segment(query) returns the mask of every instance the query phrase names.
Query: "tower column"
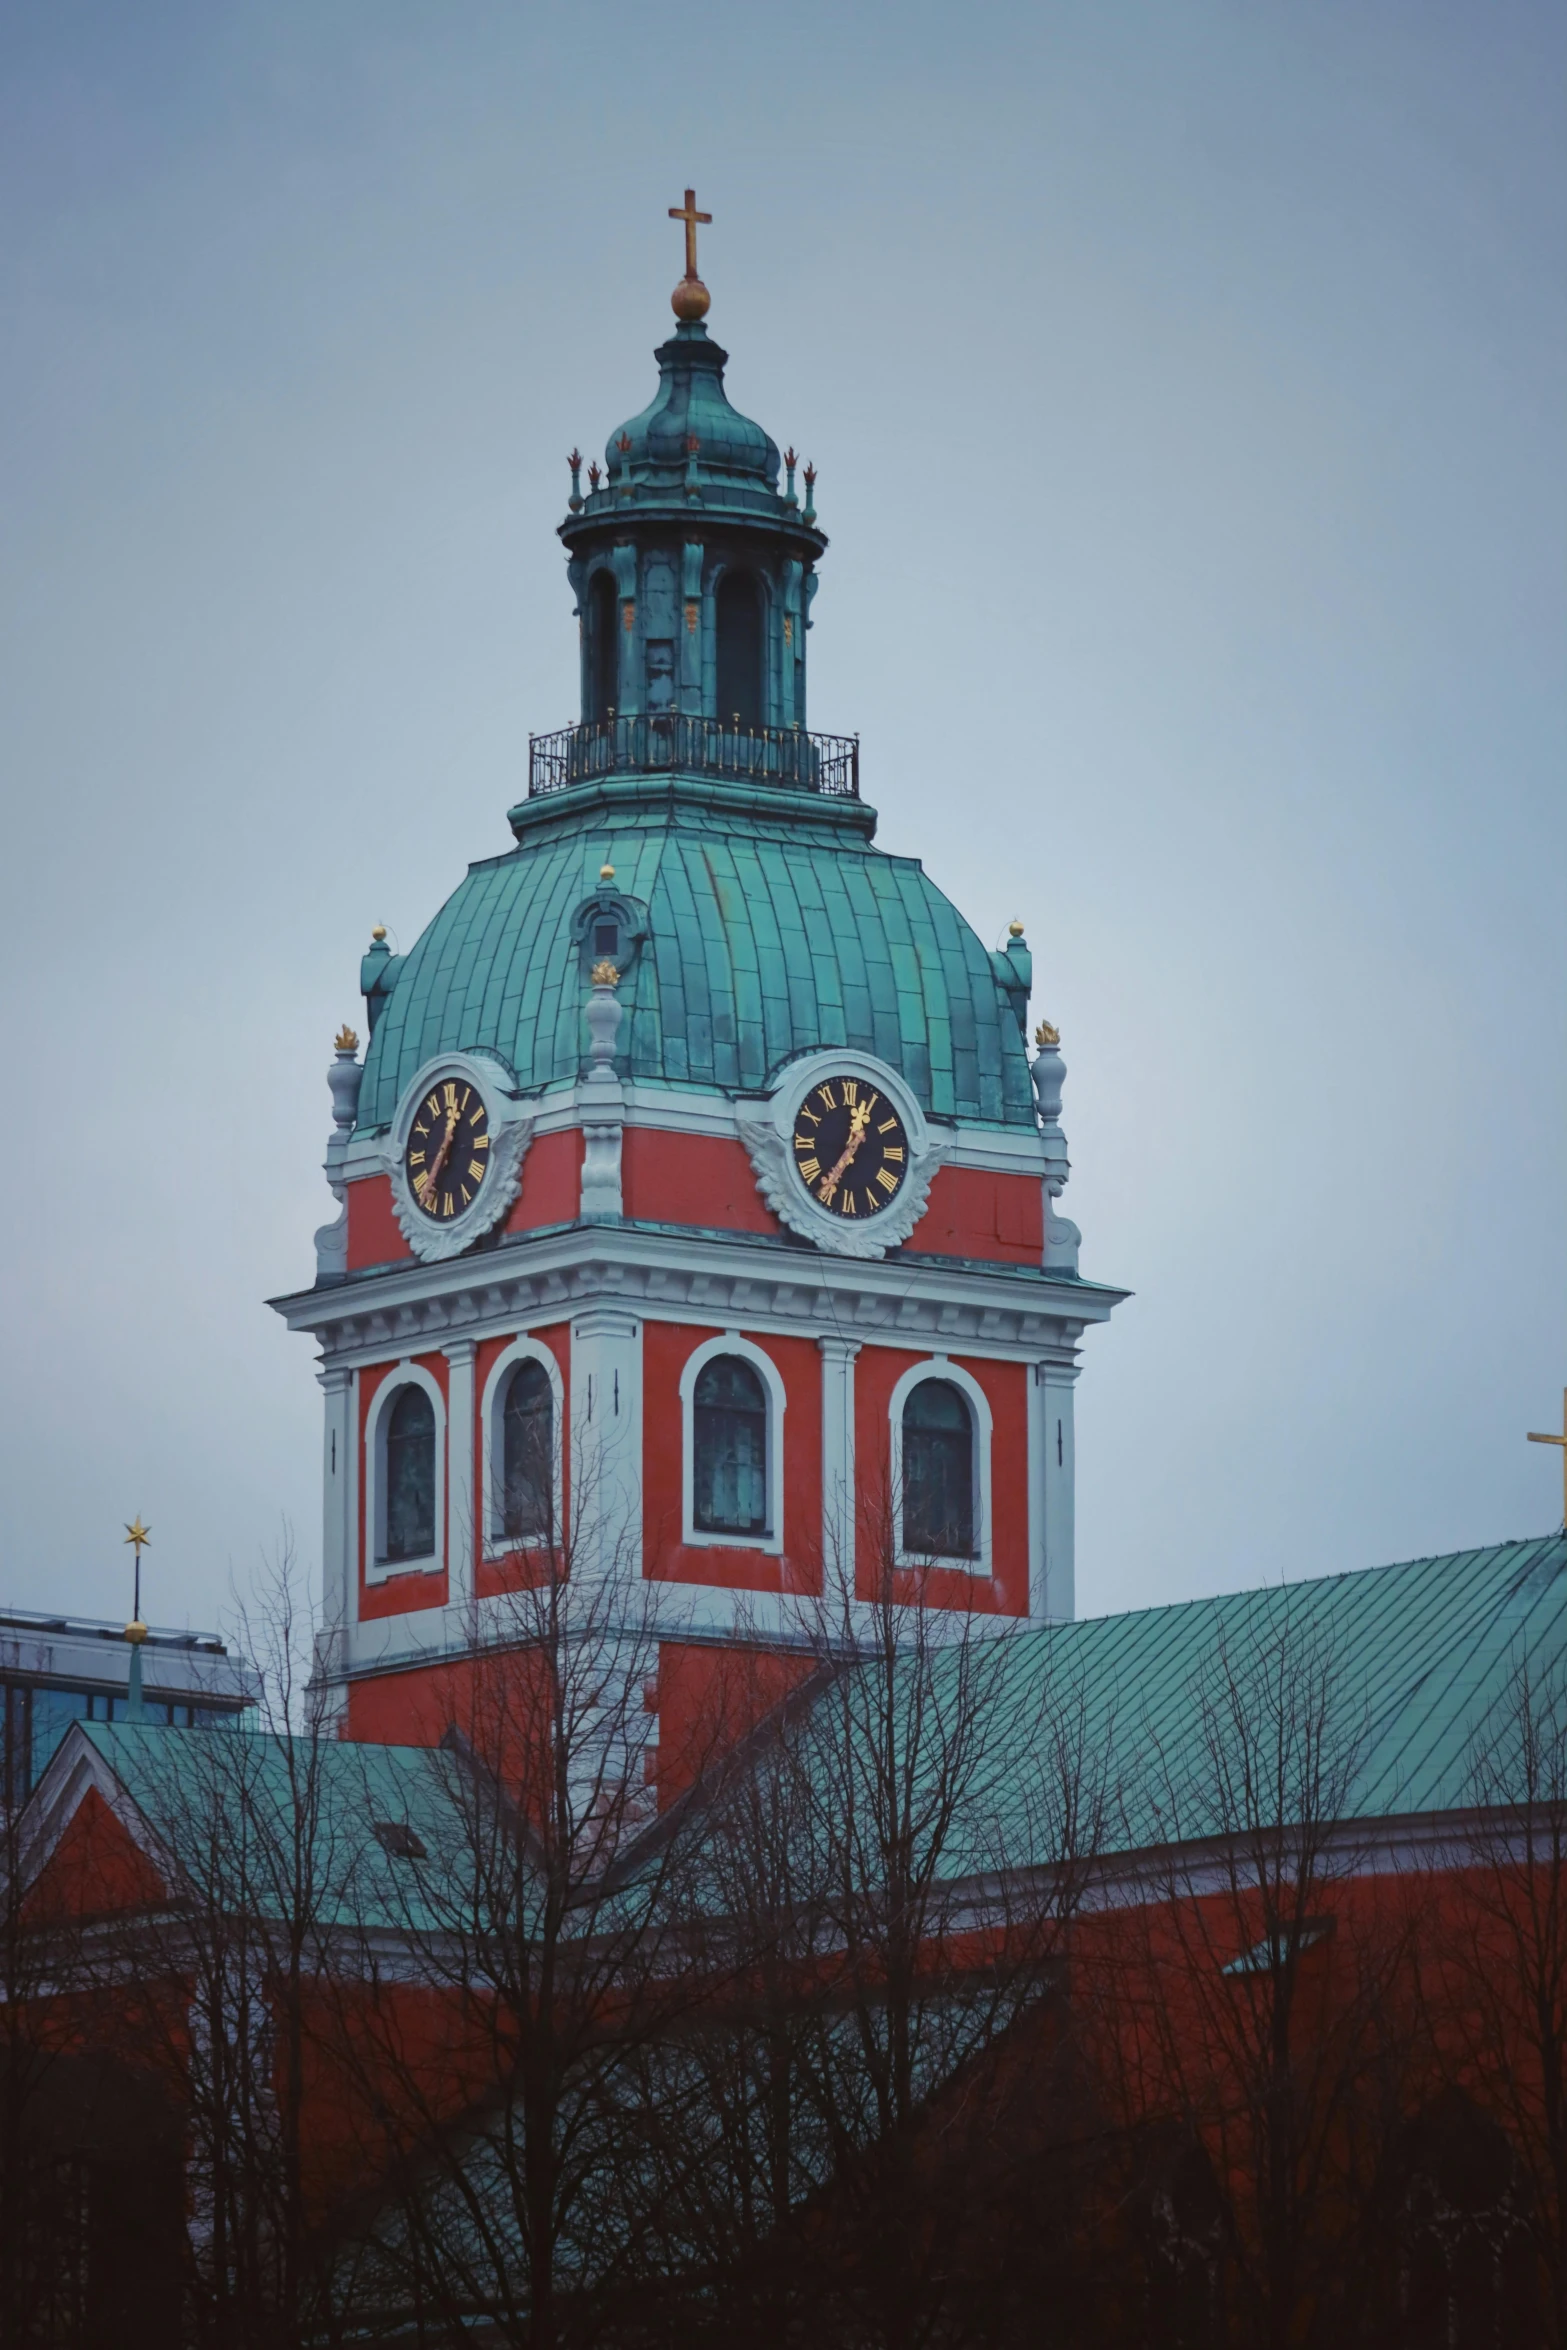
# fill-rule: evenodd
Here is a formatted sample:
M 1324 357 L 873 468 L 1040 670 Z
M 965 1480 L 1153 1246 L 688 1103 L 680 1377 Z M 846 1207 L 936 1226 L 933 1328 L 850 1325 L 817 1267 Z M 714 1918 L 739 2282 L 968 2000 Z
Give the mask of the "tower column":
M 323 1638 L 340 1640 L 355 1619 L 355 1554 L 353 1510 L 355 1492 L 353 1410 L 355 1376 L 346 1369 L 326 1367 L 317 1374 L 324 1394 L 323 1460 Z
M 701 715 L 703 708 L 703 584 L 704 548 L 702 543 L 687 541 L 683 547 L 682 570 L 682 600 L 679 663 L 679 707 L 686 715 Z
M 823 1436 L 822 1453 L 823 1516 L 822 1533 L 824 1579 L 837 1571 L 852 1587 L 856 1519 L 854 1417 L 854 1362 L 860 1350 L 860 1344 L 834 1335 L 817 1339 L 822 1361 Z
M 1074 1616 L 1075 1465 L 1073 1421 L 1076 1366 L 1039 1362 L 1034 1368 L 1029 1427 L 1030 1617 L 1065 1622 Z
M 631 1579 L 642 1570 L 641 1323 L 635 1315 L 612 1304 L 591 1305 L 573 1318 L 571 1356 L 571 1443 L 567 1463 L 567 1549 L 572 1566 Z
M 475 1479 L 475 1341 L 457 1339 L 443 1349 L 448 1366 L 447 1553 L 449 1606 L 467 1611 L 475 1595 L 475 1561 L 477 1537 Z

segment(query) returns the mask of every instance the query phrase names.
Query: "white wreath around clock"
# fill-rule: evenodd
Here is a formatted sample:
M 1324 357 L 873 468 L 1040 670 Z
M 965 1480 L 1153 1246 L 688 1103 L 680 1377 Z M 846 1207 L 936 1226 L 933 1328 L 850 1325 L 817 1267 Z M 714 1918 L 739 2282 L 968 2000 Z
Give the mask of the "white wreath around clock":
M 535 1116 L 513 1093 L 514 1078 L 504 1064 L 488 1055 L 453 1052 L 434 1057 L 421 1068 L 405 1090 L 384 1149 L 384 1163 L 390 1176 L 394 1213 L 411 1250 L 427 1264 L 453 1258 L 494 1227 L 515 1200 L 521 1184 L 523 1162 L 534 1132 Z M 421 1101 L 438 1081 L 455 1078 L 473 1086 L 483 1099 L 491 1140 L 490 1163 L 473 1203 L 454 1218 L 435 1224 L 417 1203 L 407 1179 L 405 1157 L 410 1131 Z
M 933 1177 L 950 1154 L 951 1143 L 933 1137 L 917 1102 L 897 1074 L 873 1057 L 847 1049 L 818 1051 L 788 1064 L 766 1101 L 737 1104 L 738 1122 L 764 1201 L 790 1229 L 830 1253 L 862 1258 L 879 1257 L 906 1241 L 925 1210 Z M 858 1078 L 885 1093 L 899 1114 L 908 1138 L 909 1165 L 902 1185 L 887 1206 L 862 1222 L 842 1219 L 818 1204 L 796 1173 L 792 1142 L 799 1107 L 814 1086 L 837 1074 Z

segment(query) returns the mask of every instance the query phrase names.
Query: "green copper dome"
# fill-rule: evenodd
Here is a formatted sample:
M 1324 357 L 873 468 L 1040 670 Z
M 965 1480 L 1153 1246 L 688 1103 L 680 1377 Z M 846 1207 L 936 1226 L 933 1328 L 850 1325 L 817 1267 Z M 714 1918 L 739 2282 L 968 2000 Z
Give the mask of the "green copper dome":
M 704 503 L 715 511 L 734 504 L 744 511 L 768 510 L 775 506 L 781 459 L 778 447 L 762 427 L 736 410 L 726 395 L 723 372 L 729 355 L 709 338 L 702 323 L 683 322 L 655 354 L 660 370 L 659 388 L 649 406 L 610 437 L 605 453 L 611 490 L 657 497 L 683 493 L 692 469 L 706 492 Z
M 375 1018 L 358 1112 L 361 1129 L 387 1126 L 413 1074 L 438 1052 L 481 1049 L 501 1056 L 525 1093 L 574 1082 L 585 1066 L 587 974 L 594 906 L 614 898 L 624 930 L 620 1072 L 631 1079 L 729 1095 L 761 1093 L 793 1056 L 837 1044 L 865 1051 L 896 1067 L 931 1117 L 1036 1130 L 1025 1037 L 1027 950 L 993 956 L 917 861 L 873 848 L 874 813 L 855 800 L 835 803 L 683 777 L 619 776 L 529 805 L 514 815 L 521 839 L 514 852 L 475 864 L 406 957 L 365 959 Z

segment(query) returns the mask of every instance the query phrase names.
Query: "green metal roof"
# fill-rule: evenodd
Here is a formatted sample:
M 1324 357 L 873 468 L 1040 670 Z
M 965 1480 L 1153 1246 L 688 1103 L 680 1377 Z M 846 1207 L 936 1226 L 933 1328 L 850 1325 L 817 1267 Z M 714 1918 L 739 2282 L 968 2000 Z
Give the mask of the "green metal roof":
M 1341 1753 L 1355 1757 L 1344 1816 L 1359 1822 L 1464 1809 L 1475 1802 L 1471 1781 L 1475 1733 L 1503 1707 L 1521 1661 L 1538 1680 L 1567 1672 L 1567 1535 L 1556 1535 L 1023 1632 L 1009 1639 L 1001 1703 L 1021 1740 L 1034 1735 L 1037 1693 L 1048 1684 L 1083 1710 L 1087 1747 L 1112 1753 L 1122 1812 L 1111 1841 L 1127 1851 L 1164 1841 L 1177 1827 L 1183 1842 L 1222 1833 L 1227 1825 L 1215 1800 L 1213 1767 L 1204 1743 L 1202 1692 L 1217 1693 L 1226 1666 L 1237 1679 L 1253 1679 L 1281 1652 L 1324 1678 L 1332 1693 L 1333 1737 Z M 1027 1786 L 1031 1757 L 1020 1748 L 1010 1762 L 1014 1785 Z
M 600 865 L 614 864 L 617 891 L 645 906 L 650 935 L 622 982 L 621 1070 L 632 1078 L 734 1094 L 759 1092 L 795 1054 L 837 1044 L 874 1054 L 900 1071 L 928 1115 L 1035 1131 L 1036 1121 L 1023 1032 L 981 940 L 913 858 L 891 856 L 872 847 L 873 814 L 856 803 L 820 804 L 809 795 L 635 776 L 575 789 L 518 811 L 520 846 L 509 855 L 475 864 L 401 963 L 368 1047 L 358 1114 L 362 1130 L 389 1125 L 400 1095 L 421 1064 L 445 1050 L 489 1050 L 509 1064 L 523 1093 L 575 1080 L 585 1060 L 584 977 L 572 916 L 597 889 Z
M 1196 1843 L 1241 1825 L 1218 1805 L 1204 1734 L 1203 1692 L 1218 1693 L 1225 1666 L 1239 1683 L 1284 1655 L 1299 1673 L 1325 1673 L 1333 1693 L 1333 1742 L 1355 1759 L 1342 1817 L 1364 1823 L 1471 1809 L 1474 1734 L 1506 1711 L 1525 1662 L 1536 1685 L 1560 1690 L 1567 1667 L 1567 1535 L 1557 1535 L 997 1637 L 988 1695 L 999 1723 L 986 1774 L 992 1792 L 949 1857 L 953 1878 L 1046 1858 L 1029 1844 L 1039 1794 L 1041 1698 L 1059 1703 L 1080 1731 L 1085 1756 L 1107 1756 L 1116 1797 L 1106 1848 L 1131 1853 L 1172 1839 Z M 327 1893 L 321 1919 L 393 1927 L 434 1923 L 420 1891 L 449 1894 L 463 1874 L 462 1762 L 441 1750 L 342 1742 L 321 1749 L 317 1861 Z M 39 1786 L 43 1799 L 73 1736 L 88 1739 L 151 1824 L 196 1819 L 203 1788 L 244 1786 L 287 1819 L 289 1741 L 242 1729 L 75 1724 Z M 428 1850 L 418 1863 L 388 1854 L 373 1834 L 376 1820 L 412 1826 Z M 955 1649 L 936 1654 L 937 1675 L 958 1669 Z
M 291 1758 L 305 1787 L 312 1766 L 319 1923 L 395 1927 L 438 1922 L 420 1897 L 427 1871 L 462 1867 L 461 1807 L 452 1790 L 452 1776 L 464 1768 L 458 1758 L 440 1749 L 327 1741 L 316 1746 L 313 1766 L 308 1743 L 239 1725 L 187 1729 L 121 1722 L 72 1725 L 101 1756 L 152 1831 L 176 1855 L 187 1849 L 206 1883 L 220 1867 L 233 1874 L 232 1895 L 263 1915 L 269 1910 L 265 1877 L 256 1882 L 256 1855 L 266 1853 L 263 1839 L 250 1849 L 251 1881 L 239 1884 L 245 1861 L 238 1838 L 215 1852 L 201 1825 L 220 1806 L 230 1824 L 250 1810 L 277 1822 L 277 1851 L 289 1850 Z M 428 1855 L 418 1862 L 388 1853 L 374 1833 L 376 1823 L 413 1827 Z

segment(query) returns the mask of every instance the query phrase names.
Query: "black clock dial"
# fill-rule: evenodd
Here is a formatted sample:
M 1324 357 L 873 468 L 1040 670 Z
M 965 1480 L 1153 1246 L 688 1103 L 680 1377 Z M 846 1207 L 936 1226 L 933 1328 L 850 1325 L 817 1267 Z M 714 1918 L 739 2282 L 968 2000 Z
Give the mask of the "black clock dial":
M 490 1159 L 491 1139 L 485 1102 L 476 1088 L 461 1078 L 439 1079 L 418 1105 L 403 1160 L 409 1188 L 417 1205 L 433 1221 L 446 1221 L 464 1212 L 474 1201 L 484 1180 Z
M 863 1079 L 835 1075 L 814 1086 L 799 1107 L 794 1121 L 793 1156 L 798 1176 L 814 1200 L 830 1212 L 847 1219 L 872 1217 L 892 1203 L 901 1189 L 908 1170 L 908 1137 L 902 1121 L 887 1095 Z

